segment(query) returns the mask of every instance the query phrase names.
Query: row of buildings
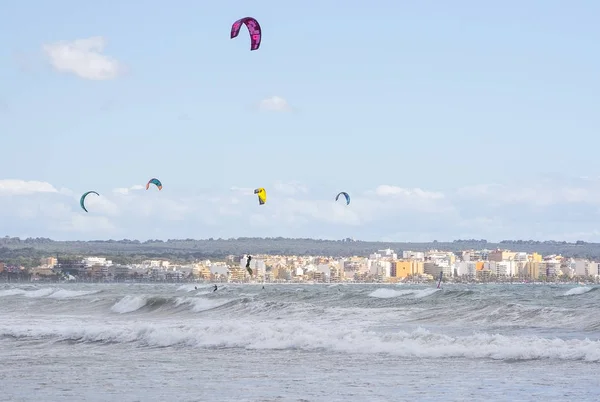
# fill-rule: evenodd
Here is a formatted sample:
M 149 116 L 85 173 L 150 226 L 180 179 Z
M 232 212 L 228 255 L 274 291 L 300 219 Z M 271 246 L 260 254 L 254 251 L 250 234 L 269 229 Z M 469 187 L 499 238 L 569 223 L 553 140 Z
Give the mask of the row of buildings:
M 111 260 L 101 257 L 88 257 L 81 259 L 59 259 L 52 257 L 41 259 L 40 266 L 30 270 L 27 277 L 33 280 L 53 279 L 107 281 L 143 280 L 150 281 L 177 281 L 200 280 L 220 282 L 245 282 L 254 281 L 277 282 L 390 282 L 427 281 L 442 275 L 445 281 L 515 281 L 598 280 L 600 272 L 598 262 L 583 259 L 567 258 L 557 255 L 543 256 L 537 253 L 529 253 L 506 250 L 466 250 L 458 253 L 438 250 L 423 251 L 404 251 L 399 255 L 391 249 L 384 249 L 365 257 L 340 258 L 317 256 L 298 256 L 254 255 L 249 265 L 253 273 L 252 277 L 246 269 L 247 256 L 229 256 L 223 261 L 206 260 L 186 265 L 173 264 L 165 260 L 147 260 L 140 264 L 124 265 L 114 264 Z M 0 274 L 21 273 L 25 270 L 21 267 L 6 266 L 0 262 Z

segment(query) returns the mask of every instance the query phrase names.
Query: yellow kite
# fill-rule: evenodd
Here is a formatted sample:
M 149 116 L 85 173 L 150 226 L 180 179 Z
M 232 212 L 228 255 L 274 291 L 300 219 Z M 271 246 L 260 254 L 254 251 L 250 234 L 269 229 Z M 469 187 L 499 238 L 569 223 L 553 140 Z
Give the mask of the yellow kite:
M 258 188 L 254 190 L 254 194 L 257 194 L 259 202 L 259 205 L 264 205 L 266 202 L 267 197 L 266 190 L 263 188 Z

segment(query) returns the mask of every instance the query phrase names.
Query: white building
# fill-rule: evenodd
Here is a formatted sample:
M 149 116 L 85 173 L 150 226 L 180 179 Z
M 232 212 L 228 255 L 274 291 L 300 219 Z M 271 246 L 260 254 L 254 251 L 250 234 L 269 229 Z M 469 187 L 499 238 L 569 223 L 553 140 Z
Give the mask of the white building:
M 445 275 L 449 275 L 452 270 L 450 267 L 454 256 L 454 254 L 450 252 L 446 252 L 434 250 L 432 250 L 425 253 L 425 259 L 429 262 L 433 263 L 443 269 Z M 439 275 L 439 270 L 436 270 L 436 273 L 432 275 Z
M 220 275 L 227 276 L 229 272 L 228 266 L 224 264 L 211 264 L 209 267 L 210 273 L 214 275 Z
M 591 261 L 589 261 L 587 267 L 587 275 L 590 276 L 598 276 L 600 273 L 600 268 L 598 263 Z
M 549 277 L 560 275 L 562 272 L 560 268 L 561 262 L 555 259 L 550 259 L 545 261 L 544 262 L 545 268 L 545 272 L 542 272 L 539 274 L 546 275 Z
M 594 276 L 598 275 L 598 263 L 590 261 L 583 259 L 570 259 L 568 266 L 573 270 L 573 274 L 577 276 Z
M 505 260 L 503 261 L 491 261 L 488 263 L 484 264 L 484 267 L 489 270 L 494 274 L 498 276 L 516 276 L 518 272 L 517 266 L 517 262 L 513 260 Z
M 397 254 L 392 250 L 388 248 L 389 249 L 379 250 L 375 253 L 371 254 L 368 259 L 375 260 L 383 259 L 396 260 L 397 258 Z
M 402 256 L 403 259 L 409 259 L 413 260 L 424 261 L 425 259 L 425 253 L 423 252 L 409 251 L 403 251 Z
M 97 266 L 109 266 L 113 264 L 111 260 L 107 260 L 106 258 L 102 257 L 85 257 L 82 262 L 86 267 Z
M 514 257 L 514 261 L 521 262 L 527 262 L 529 257 L 529 255 L 525 252 L 517 252 Z
M 569 267 L 573 270 L 575 275 L 579 276 L 583 276 L 587 275 L 587 261 L 582 259 L 571 259 L 569 262 Z
M 391 272 L 392 262 L 383 260 L 368 260 L 369 271 L 372 275 L 386 277 L 391 277 Z
M 320 264 L 316 267 L 316 271 L 322 273 L 327 277 L 329 277 L 331 273 L 331 270 L 329 265 L 325 264 Z
M 456 262 L 454 265 L 454 269 L 457 276 L 461 277 L 462 276 L 475 277 L 476 275 L 476 262 L 472 261 L 459 261 L 461 262 Z
M 156 268 L 160 267 L 164 268 L 168 268 L 170 264 L 169 261 L 157 260 L 144 260 L 143 262 L 142 260 L 142 265 L 152 268 Z

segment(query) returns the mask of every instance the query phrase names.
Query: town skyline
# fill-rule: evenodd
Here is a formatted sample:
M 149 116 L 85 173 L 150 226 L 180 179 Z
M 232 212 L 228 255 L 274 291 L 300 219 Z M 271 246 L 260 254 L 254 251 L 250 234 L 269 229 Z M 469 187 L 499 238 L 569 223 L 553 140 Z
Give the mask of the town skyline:
M 122 281 L 177 282 L 278 283 L 330 283 L 334 282 L 359 283 L 422 283 L 436 280 L 462 283 L 517 282 L 576 282 L 597 283 L 600 278 L 600 264 L 594 259 L 576 258 L 553 254 L 545 255 L 535 252 L 513 251 L 509 249 L 474 249 L 455 252 L 439 249 L 431 249 L 426 251 L 404 250 L 400 252 L 387 248 L 372 251 L 366 256 L 331 257 L 320 255 L 259 254 L 228 255 L 223 260 L 199 259 L 184 263 L 174 262 L 167 258 L 142 259 L 137 262 L 119 263 L 100 255 L 83 257 L 69 256 L 46 256 L 38 260 L 35 266 L 27 267 L 17 264 L 8 264 L 0 261 L 0 277 L 7 281 L 51 281 L 117 282 Z

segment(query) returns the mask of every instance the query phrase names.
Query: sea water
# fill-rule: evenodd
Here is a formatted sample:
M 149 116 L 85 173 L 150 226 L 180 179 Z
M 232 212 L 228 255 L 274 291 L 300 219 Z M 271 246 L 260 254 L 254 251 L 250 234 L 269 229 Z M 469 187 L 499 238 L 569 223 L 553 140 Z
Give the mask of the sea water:
M 0 284 L 0 401 L 466 401 L 597 401 L 600 396 L 600 292 L 596 286 L 558 285 L 444 285 L 442 289 L 424 285 L 340 284 L 302 285 L 298 284 L 256 285 L 221 284 L 215 293 L 209 284 Z

